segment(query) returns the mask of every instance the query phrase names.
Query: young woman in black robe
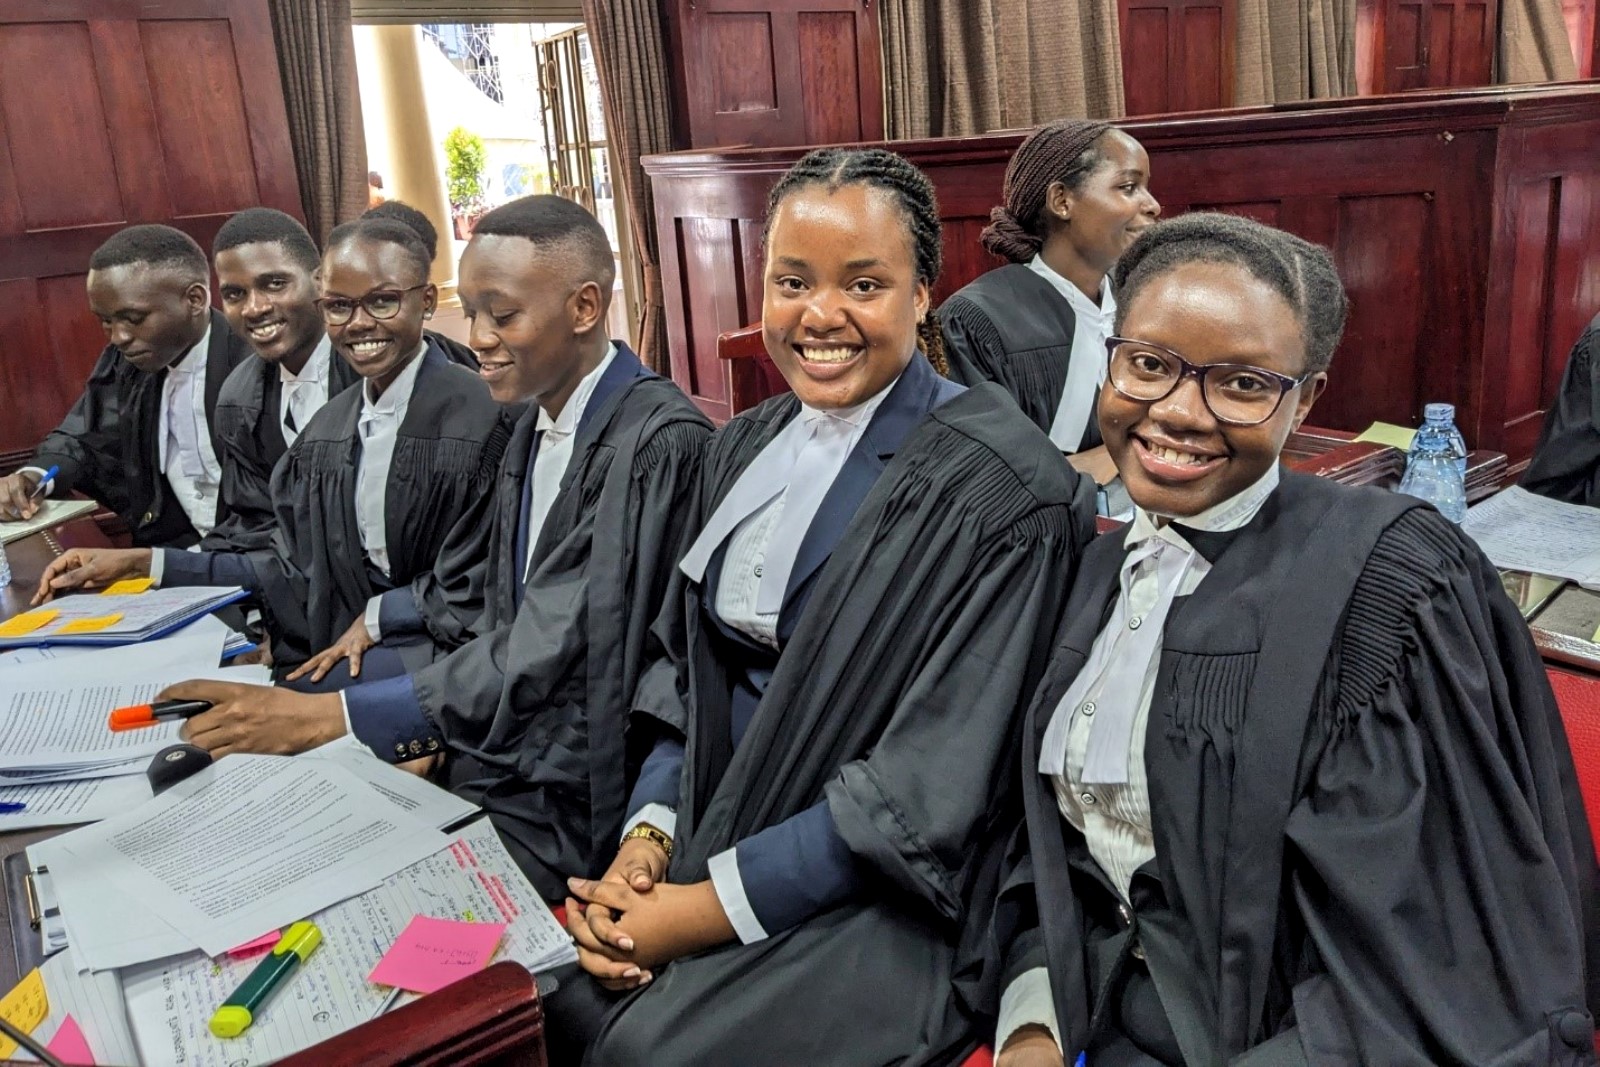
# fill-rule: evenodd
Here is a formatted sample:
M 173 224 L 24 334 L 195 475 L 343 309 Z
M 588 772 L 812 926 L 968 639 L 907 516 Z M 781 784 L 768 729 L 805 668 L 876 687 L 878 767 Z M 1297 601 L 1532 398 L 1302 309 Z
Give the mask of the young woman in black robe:
M 1135 138 L 1103 122 L 1064 119 L 1038 129 L 1018 147 L 1005 174 L 1003 205 L 996 207 L 981 239 L 986 249 L 1010 262 L 977 278 L 945 301 L 938 310 L 951 377 L 965 384 L 998 381 L 1063 453 L 1088 453 L 1101 443 L 1093 409 L 1104 368 L 1104 343 L 1117 305 L 1106 276 L 1118 257 L 1160 213 L 1160 206 L 1149 190 L 1149 158 Z
M 1591 322 L 1571 351 L 1555 404 L 1549 410 L 1532 459 L 1520 482 L 1523 488 L 1554 499 L 1600 507 L 1600 316 Z
M 684 516 L 695 536 L 656 630 L 662 644 L 636 695 L 631 741 L 659 736 L 633 793 L 622 852 L 601 881 L 574 880 L 566 914 L 589 976 L 576 975 L 546 1003 L 560 1056 L 587 1044 L 590 1064 L 948 1063 L 979 1038 L 964 991 L 965 961 L 976 958 L 998 861 L 993 830 L 1015 798 L 1004 771 L 1015 757 L 1014 698 L 1031 688 L 1092 517 L 1089 488 L 994 384 L 966 390 L 937 376 L 915 343 L 940 261 L 938 211 L 926 176 L 884 150 L 825 149 L 804 157 L 775 188 L 769 204 L 763 318 L 766 347 L 795 391 L 733 418 L 709 443 L 697 508 Z M 644 986 L 613 1007 L 599 989 Z
M 351 363 L 363 379 L 332 399 L 313 416 L 274 471 L 271 490 L 278 523 L 271 549 L 247 553 L 164 551 L 156 577 L 167 584 L 242 585 L 257 594 L 271 640 L 275 673 L 293 678 L 311 654 L 340 640 L 351 627 L 361 627 L 380 593 L 426 579 L 450 530 L 468 513 L 487 514 L 495 475 L 509 435 L 508 421 L 476 374 L 450 362 L 422 332 L 437 295 L 427 276 L 426 254 L 414 231 L 388 219 L 341 225 L 330 238 L 323 264 L 321 305 L 336 354 Z M 150 550 L 74 550 L 52 563 L 41 583 L 41 595 L 151 573 L 155 565 Z M 376 435 L 385 418 L 392 445 L 386 465 L 377 461 Z M 363 484 L 370 514 L 382 511 L 382 528 L 361 519 Z M 386 673 L 403 673 L 404 663 L 395 655 Z
M 1047 671 L 1026 715 L 1023 749 L 1025 819 L 995 916 L 1003 975 L 997 1067 L 1060 1067 L 1086 1049 L 1089 1064 L 1593 1064 L 1589 977 L 1595 863 L 1563 728 L 1536 650 L 1489 562 L 1458 528 L 1416 499 L 1279 471 L 1279 450 L 1320 394 L 1344 322 L 1345 296 L 1325 250 L 1245 219 L 1198 213 L 1158 225 L 1136 243 L 1115 270 L 1123 305 L 1098 413 L 1108 447 L 1139 510 L 1127 532 L 1100 538 L 1085 555 Z

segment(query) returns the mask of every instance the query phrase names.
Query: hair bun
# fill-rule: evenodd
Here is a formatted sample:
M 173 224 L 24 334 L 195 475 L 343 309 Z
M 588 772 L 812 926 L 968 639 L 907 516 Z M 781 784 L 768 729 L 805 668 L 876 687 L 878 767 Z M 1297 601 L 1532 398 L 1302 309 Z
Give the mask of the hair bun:
M 1043 238 L 1028 231 L 1007 208 L 997 206 L 991 210 L 991 223 L 980 233 L 980 241 L 985 249 L 992 253 L 1015 263 L 1026 263 L 1039 253 L 1044 243 Z

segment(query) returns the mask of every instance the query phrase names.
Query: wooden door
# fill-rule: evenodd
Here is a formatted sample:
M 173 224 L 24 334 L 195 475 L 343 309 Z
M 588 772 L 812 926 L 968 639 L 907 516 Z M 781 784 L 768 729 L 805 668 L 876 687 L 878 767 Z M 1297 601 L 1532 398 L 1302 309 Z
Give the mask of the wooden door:
M 1130 116 L 1215 109 L 1233 106 L 1234 40 L 1236 29 L 1236 0 L 1119 0 L 1126 112 Z
M 878 15 L 872 0 L 673 0 L 671 26 L 680 125 L 688 147 L 793 146 L 878 140 L 883 136 L 883 100 Z
M 1418 89 L 1483 86 L 1491 84 L 1498 10 L 1498 0 L 1366 0 L 1362 6 L 1370 10 L 1358 19 L 1358 57 L 1368 55 L 1378 68 L 1360 81 L 1364 92 L 1385 93 Z M 1365 34 L 1376 34 L 1375 40 L 1364 42 L 1359 39 Z
M 263 204 L 301 215 L 299 194 L 266 0 L 164 0 L 160 5 L 128 0 L 0 0 L 0 404 L 0 471 L 17 463 L 55 425 L 74 400 L 106 338 L 87 308 L 84 286 L 89 257 L 100 242 L 128 224 L 159 221 L 185 229 L 207 249 L 222 220 L 239 209 Z

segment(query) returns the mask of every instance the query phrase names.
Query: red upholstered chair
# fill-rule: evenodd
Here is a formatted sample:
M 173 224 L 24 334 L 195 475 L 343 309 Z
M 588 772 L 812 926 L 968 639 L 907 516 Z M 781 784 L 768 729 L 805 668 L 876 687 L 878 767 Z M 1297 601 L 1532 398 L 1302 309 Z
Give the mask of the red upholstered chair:
M 507 960 L 279 1062 L 282 1067 L 547 1067 L 544 1043 L 542 1009 L 533 978 L 523 966 Z
M 1600 842 L 1600 677 L 1552 667 L 1547 671 L 1565 725 L 1592 834 Z

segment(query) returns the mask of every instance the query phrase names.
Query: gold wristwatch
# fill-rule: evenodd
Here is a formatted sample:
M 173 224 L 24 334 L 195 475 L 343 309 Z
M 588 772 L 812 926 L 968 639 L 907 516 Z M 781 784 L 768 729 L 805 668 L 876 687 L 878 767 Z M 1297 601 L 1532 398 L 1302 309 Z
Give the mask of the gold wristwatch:
M 673 840 L 671 836 L 658 828 L 646 822 L 641 822 L 622 836 L 623 844 L 630 840 L 642 838 L 655 844 L 662 849 L 667 859 L 671 858 L 673 850 Z

